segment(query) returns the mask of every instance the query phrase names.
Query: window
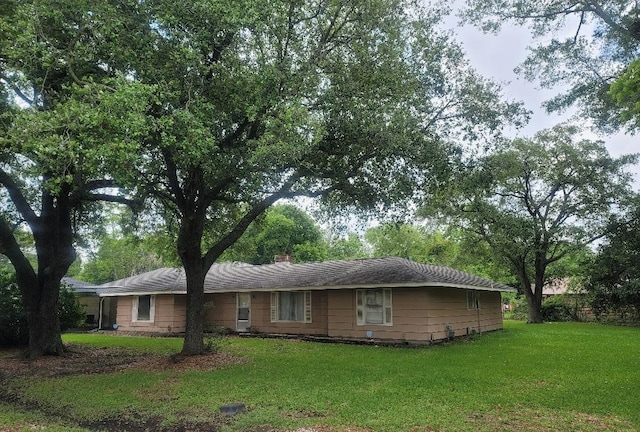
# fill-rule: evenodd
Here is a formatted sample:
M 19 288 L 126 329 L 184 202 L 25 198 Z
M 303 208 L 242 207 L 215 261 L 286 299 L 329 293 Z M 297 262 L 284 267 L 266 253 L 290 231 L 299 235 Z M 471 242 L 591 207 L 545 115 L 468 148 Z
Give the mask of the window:
M 367 289 L 356 291 L 356 312 L 358 325 L 374 324 L 383 325 L 392 325 L 392 308 L 391 289 Z
M 291 292 L 271 292 L 271 322 L 287 321 L 302 322 L 308 323 L 312 322 L 311 317 L 311 291 L 293 291 Z
M 480 292 L 478 291 L 471 290 L 467 290 L 467 306 L 468 310 L 480 310 Z
M 148 295 L 144 295 L 135 297 L 133 302 L 132 309 L 132 321 L 135 322 L 142 321 L 153 322 L 155 313 L 155 296 Z

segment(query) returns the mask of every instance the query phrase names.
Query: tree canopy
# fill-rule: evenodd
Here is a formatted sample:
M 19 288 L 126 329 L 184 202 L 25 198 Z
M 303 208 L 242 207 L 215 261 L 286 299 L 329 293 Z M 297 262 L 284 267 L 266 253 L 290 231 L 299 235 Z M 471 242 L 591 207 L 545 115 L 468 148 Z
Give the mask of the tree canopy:
M 632 196 L 630 175 L 623 170 L 637 159 L 634 155 L 612 158 L 602 142 L 580 139 L 576 127 L 558 126 L 540 132 L 530 139 L 516 138 L 508 145 L 479 159 L 459 173 L 457 184 L 451 189 L 441 191 L 444 214 L 462 221 L 462 227 L 480 238 L 508 262 L 528 302 L 530 322 L 541 322 L 540 308 L 543 288 L 547 275 L 547 268 L 573 251 L 602 237 L 612 213 Z
M 584 118 L 591 118 L 604 130 L 615 130 L 628 120 L 627 116 L 620 117 L 621 108 L 628 112 L 628 102 L 638 96 L 626 94 L 623 98 L 616 90 L 613 96 L 609 88 L 617 79 L 626 82 L 619 85 L 628 88 L 638 79 L 633 75 L 640 48 L 640 10 L 635 2 L 625 0 L 603 1 L 563 1 L 543 2 L 532 0 L 466 0 L 467 7 L 462 13 L 463 19 L 476 25 L 486 32 L 495 32 L 508 23 L 529 27 L 535 43 L 529 48 L 529 56 L 517 70 L 528 80 L 537 80 L 544 88 L 553 88 L 560 84 L 568 86 L 566 90 L 544 103 L 549 112 L 561 111 L 571 106 L 577 106 Z
M 478 76 L 464 60 L 461 49 L 437 28 L 442 13 L 411 1 L 393 0 L 357 1 L 242 1 L 202 0 L 180 3 L 161 0 L 88 2 L 48 0 L 13 2 L 0 23 L 1 82 L 10 102 L 21 98 L 22 106 L 13 103 L 2 160 L 3 190 L 12 199 L 6 218 L 18 213 L 35 223 L 34 236 L 43 231 L 37 224 L 45 214 L 37 216 L 13 186 L 23 179 L 44 179 L 24 185 L 57 213 L 43 224 L 50 228 L 63 220 L 62 245 L 53 255 L 64 260 L 54 273 L 60 277 L 73 259 L 73 214 L 84 203 L 100 199 L 128 201 L 134 192 L 152 198 L 177 234 L 177 251 L 187 276 L 187 320 L 184 353 L 202 353 L 203 280 L 207 270 L 259 215 L 280 199 L 305 195 L 359 208 L 387 208 L 437 186 L 447 174 L 448 158 L 453 146 L 495 136 L 504 122 L 521 122 L 525 117 L 519 104 L 502 102 L 499 86 Z M 8 222 L 0 225 L 0 242 L 16 266 L 22 260 Z M 105 187 L 126 186 L 129 194 L 108 198 Z M 56 297 L 58 283 L 53 281 L 43 290 Z M 34 281 L 19 282 L 20 286 L 43 287 Z M 51 267 L 42 262 L 38 271 Z
M 323 238 L 323 233 L 313 220 L 303 211 L 292 205 L 279 204 L 272 207 L 265 212 L 264 216 L 254 221 L 240 238 L 221 256 L 220 260 L 240 261 L 255 264 L 264 264 L 273 263 L 275 255 L 291 255 L 295 262 L 316 261 L 324 261 L 328 255 L 327 245 Z

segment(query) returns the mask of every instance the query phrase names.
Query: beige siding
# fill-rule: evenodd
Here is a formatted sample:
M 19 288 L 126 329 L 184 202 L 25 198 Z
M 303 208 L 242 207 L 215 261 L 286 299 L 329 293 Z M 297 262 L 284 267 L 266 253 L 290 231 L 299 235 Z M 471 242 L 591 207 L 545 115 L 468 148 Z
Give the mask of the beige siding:
M 502 318 L 500 292 L 479 292 L 481 310 L 467 310 L 467 289 L 431 288 L 392 288 L 392 325 L 358 325 L 356 321 L 356 293 L 354 289 L 318 291 L 312 291 L 312 323 L 292 322 L 271 322 L 271 292 L 255 292 L 251 294 L 251 323 L 250 330 L 255 332 L 312 335 L 346 338 L 363 338 L 388 339 L 421 342 L 444 339 L 448 336 L 447 327 L 451 328 L 456 336 L 465 335 L 470 331 L 483 332 L 502 328 Z M 118 298 L 117 321 L 120 330 L 154 332 L 185 332 L 186 302 L 185 295 L 157 295 L 155 302 L 155 322 L 131 322 L 132 297 Z M 223 327 L 236 331 L 237 293 L 205 294 L 205 330 L 212 330 L 216 327 Z
M 370 334 L 373 339 L 389 339 L 413 341 L 428 341 L 430 337 L 427 326 L 425 289 L 405 288 L 392 289 L 392 325 L 358 325 L 356 321 L 355 290 L 346 290 L 330 291 L 328 303 L 329 311 L 329 336 L 352 338 L 367 338 Z
M 432 288 L 427 291 L 428 301 L 428 322 L 429 330 L 433 335 L 434 340 L 442 339 L 447 337 L 447 325 L 453 330 L 456 336 L 465 335 L 470 331 L 479 332 L 502 329 L 501 297 L 499 292 L 479 291 L 481 310 L 467 310 L 467 290 L 442 288 Z
M 186 305 L 184 295 L 155 295 L 155 310 L 153 322 L 132 322 L 132 307 L 134 296 L 122 297 L 118 299 L 116 321 L 118 325 L 118 330 L 123 331 L 155 332 L 164 333 L 179 333 L 185 331 L 186 309 Z
M 480 292 L 481 307 L 480 311 L 467 309 L 467 290 L 446 288 L 398 288 L 392 290 L 392 325 L 358 325 L 356 321 L 355 292 L 351 290 L 330 291 L 328 300 L 329 336 L 353 338 L 367 338 L 369 334 L 375 339 L 390 339 L 420 342 L 447 338 L 447 325 L 451 326 L 456 335 L 467 335 L 467 329 L 479 332 L 502 329 L 502 320 L 500 292 Z
M 212 330 L 217 327 L 224 327 L 233 330 L 236 328 L 236 293 L 223 293 L 219 294 L 205 294 L 205 330 Z
M 311 306 L 312 323 L 294 322 L 271 322 L 271 313 L 270 292 L 255 292 L 251 294 L 251 302 L 250 315 L 251 321 L 250 330 L 255 332 L 318 335 L 327 335 L 327 293 L 323 291 L 316 291 L 312 293 Z M 237 302 L 236 293 L 226 293 L 224 294 L 211 294 L 213 308 L 209 310 L 206 316 L 205 326 L 222 326 L 236 331 L 236 308 Z
M 98 324 L 99 316 L 99 310 L 100 298 L 96 296 L 78 296 L 78 301 L 82 308 L 86 316 L 86 324 Z M 93 319 L 91 320 L 91 316 Z

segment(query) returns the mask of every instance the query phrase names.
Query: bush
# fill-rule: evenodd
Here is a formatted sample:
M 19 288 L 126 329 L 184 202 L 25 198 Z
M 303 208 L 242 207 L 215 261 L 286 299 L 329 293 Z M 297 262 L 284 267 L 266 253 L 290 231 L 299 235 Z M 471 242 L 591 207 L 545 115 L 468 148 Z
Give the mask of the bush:
M 509 298 L 509 303 L 511 307 L 511 311 L 505 312 L 504 317 L 506 319 L 526 321 L 528 317 L 528 309 L 527 302 L 524 296 L 520 294 L 516 294 L 511 298 Z
M 0 275 L 0 346 L 13 346 L 26 345 L 28 342 L 28 330 L 26 317 L 23 306 L 21 302 L 21 295 L 13 274 L 2 272 Z
M 561 295 L 550 297 L 543 301 L 541 308 L 542 317 L 544 321 L 550 321 L 554 322 L 563 321 L 572 321 L 576 319 L 575 305 L 568 299 Z
M 25 311 L 21 301 L 21 293 L 15 281 L 15 274 L 4 272 L 0 272 L 0 346 L 23 346 L 28 344 L 28 325 Z M 72 289 L 65 285 L 61 285 L 58 307 L 61 329 L 63 331 L 79 326 L 83 321 L 85 316 L 83 309 L 74 293 Z

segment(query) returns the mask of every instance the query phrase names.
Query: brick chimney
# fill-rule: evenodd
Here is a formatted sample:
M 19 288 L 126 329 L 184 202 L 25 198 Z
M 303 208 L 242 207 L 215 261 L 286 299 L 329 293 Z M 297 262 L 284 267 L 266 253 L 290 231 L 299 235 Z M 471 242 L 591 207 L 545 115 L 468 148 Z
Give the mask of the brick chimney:
M 281 254 L 279 255 L 275 255 L 274 259 L 274 263 L 293 263 L 293 256 L 289 254 Z

